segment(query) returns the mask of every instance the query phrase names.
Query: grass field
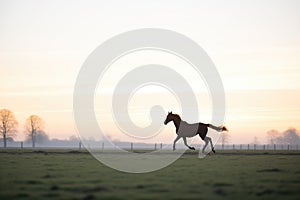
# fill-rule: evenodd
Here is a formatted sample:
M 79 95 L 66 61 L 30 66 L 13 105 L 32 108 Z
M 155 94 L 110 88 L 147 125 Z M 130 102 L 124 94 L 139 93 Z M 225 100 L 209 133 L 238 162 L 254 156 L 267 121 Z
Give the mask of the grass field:
M 208 156 L 203 159 L 199 159 L 197 153 L 188 152 L 173 164 L 161 170 L 145 174 L 131 174 L 119 172 L 105 166 L 96 160 L 89 153 L 67 150 L 10 150 L 1 149 L 0 154 L 0 199 L 116 199 L 242 199 L 300 199 L 300 151 L 221 151 L 214 155 Z

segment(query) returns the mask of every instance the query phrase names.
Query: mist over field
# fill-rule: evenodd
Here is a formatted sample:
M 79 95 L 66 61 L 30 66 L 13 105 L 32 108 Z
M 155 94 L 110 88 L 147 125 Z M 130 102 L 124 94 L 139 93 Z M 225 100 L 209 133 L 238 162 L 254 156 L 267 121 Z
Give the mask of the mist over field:
M 135 199 L 154 200 L 245 199 L 266 200 L 300 199 L 300 40 L 300 0 L 277 1 L 273 0 L 209 0 L 196 0 L 182 1 L 178 0 L 150 1 L 128 0 L 91 0 L 87 1 L 71 0 L 43 0 L 0 0 L 0 200 L 32 200 L 39 199 L 86 200 L 103 199 L 112 200 Z

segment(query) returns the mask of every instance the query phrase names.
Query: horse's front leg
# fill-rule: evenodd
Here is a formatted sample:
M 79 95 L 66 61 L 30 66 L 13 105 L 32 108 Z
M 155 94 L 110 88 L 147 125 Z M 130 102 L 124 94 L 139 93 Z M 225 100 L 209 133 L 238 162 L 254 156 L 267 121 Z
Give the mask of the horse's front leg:
M 175 140 L 174 139 L 173 148 L 173 152 L 175 149 L 175 145 L 177 141 L 181 138 L 181 136 L 177 136 Z
M 195 148 L 188 145 L 186 139 L 186 137 L 183 137 L 184 143 L 189 149 L 194 150 L 195 150 Z

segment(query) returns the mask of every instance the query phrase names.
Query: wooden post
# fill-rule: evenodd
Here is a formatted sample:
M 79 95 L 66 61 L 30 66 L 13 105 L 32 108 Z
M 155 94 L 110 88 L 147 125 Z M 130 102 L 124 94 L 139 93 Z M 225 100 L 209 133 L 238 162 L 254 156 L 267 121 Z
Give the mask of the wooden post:
M 250 149 L 250 145 L 248 143 L 248 151 Z
M 155 142 L 154 149 L 155 151 L 157 148 L 157 144 Z
M 276 150 L 276 144 L 274 144 L 274 150 Z
M 240 144 L 240 150 L 242 150 L 242 144 Z
M 256 150 L 256 144 L 254 144 L 254 150 Z
M 222 150 L 224 150 L 224 144 L 222 144 Z
M 290 145 L 288 143 L 288 151 L 290 149 Z
M 233 150 L 235 150 L 235 145 L 233 143 Z
M 133 151 L 133 143 L 131 143 L 131 151 Z
M 162 145 L 163 147 L 162 142 L 160 145 L 160 149 L 162 149 Z
M 82 145 L 80 140 L 79 143 L 79 150 L 81 150 L 81 145 Z
M 264 151 L 266 149 L 266 145 L 264 143 L 263 148 Z
M 104 150 L 104 142 L 102 142 L 102 153 Z
M 21 143 L 21 149 L 23 149 L 23 140 Z

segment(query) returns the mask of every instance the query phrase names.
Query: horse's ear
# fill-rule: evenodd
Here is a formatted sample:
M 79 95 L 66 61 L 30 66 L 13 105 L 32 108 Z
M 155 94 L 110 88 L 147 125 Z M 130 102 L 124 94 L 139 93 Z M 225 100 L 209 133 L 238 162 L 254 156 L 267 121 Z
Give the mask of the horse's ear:
M 169 113 L 172 114 L 172 111 Z

